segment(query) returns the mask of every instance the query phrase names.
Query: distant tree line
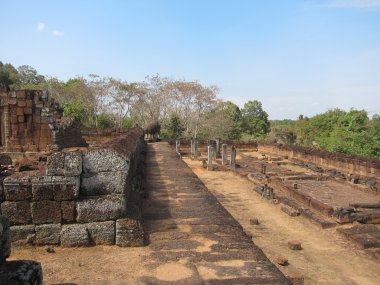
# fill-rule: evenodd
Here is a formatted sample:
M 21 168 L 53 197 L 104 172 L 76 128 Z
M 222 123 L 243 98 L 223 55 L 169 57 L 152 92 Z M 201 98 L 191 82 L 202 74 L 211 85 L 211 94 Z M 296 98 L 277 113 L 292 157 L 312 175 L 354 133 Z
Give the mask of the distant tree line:
M 137 125 L 143 127 L 152 122 L 158 121 L 162 124 L 161 134 L 167 138 L 184 138 L 263 139 L 270 129 L 268 114 L 264 111 L 260 102 L 255 100 L 247 102 L 242 109 L 232 102 L 225 102 L 217 98 L 219 91 L 218 86 L 205 86 L 196 81 L 176 80 L 158 75 L 148 76 L 141 82 L 130 82 L 110 77 L 104 77 L 92 74 L 86 77 L 80 76 L 64 81 L 57 78 L 40 75 L 33 67 L 25 65 L 16 68 L 10 64 L 4 64 L 0 61 L 0 89 L 11 90 L 29 89 L 46 90 L 64 107 L 64 114 L 74 118 L 85 127 L 94 128 L 123 128 Z
M 0 60 L 0 89 L 7 90 L 33 89 L 46 90 L 64 107 L 64 115 L 74 117 L 83 127 L 95 128 L 122 128 L 136 126 L 146 127 L 149 123 L 158 121 L 162 125 L 161 134 L 164 138 L 193 138 L 208 139 L 217 138 L 233 140 L 268 140 L 290 145 L 294 144 L 337 152 L 373 157 L 380 157 L 380 118 L 378 114 L 370 118 L 365 110 L 351 110 L 347 112 L 339 109 L 334 109 L 310 118 L 300 115 L 298 120 L 279 120 L 269 121 L 268 115 L 258 100 L 247 101 L 242 108 L 230 101 L 223 101 L 217 97 L 219 90 L 217 86 L 205 86 L 196 81 L 176 80 L 158 75 L 148 76 L 141 82 L 133 82 L 91 74 L 86 77 L 78 76 L 63 82 L 57 78 L 40 75 L 32 66 L 24 65 L 17 68 L 8 63 L 4 65 Z
M 272 121 L 272 127 L 267 139 L 281 143 L 290 145 L 295 144 L 307 147 L 323 149 L 329 151 L 363 156 L 380 158 L 380 116 L 376 114 L 369 118 L 367 111 L 352 109 L 347 112 L 340 109 L 332 109 L 310 118 L 300 115 L 298 120 L 284 120 Z

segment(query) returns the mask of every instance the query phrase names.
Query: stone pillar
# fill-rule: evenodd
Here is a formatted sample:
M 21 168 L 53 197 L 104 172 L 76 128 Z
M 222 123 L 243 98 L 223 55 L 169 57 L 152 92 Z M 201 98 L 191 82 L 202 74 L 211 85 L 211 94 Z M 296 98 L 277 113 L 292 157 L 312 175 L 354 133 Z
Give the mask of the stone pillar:
M 236 167 L 236 149 L 234 145 L 231 146 L 230 162 L 230 166 L 234 168 Z
M 198 159 L 198 141 L 194 140 L 194 158 L 197 159 Z
M 207 169 L 209 170 L 213 170 L 212 159 L 213 161 L 213 148 L 212 146 L 208 146 L 208 154 Z
M 261 174 L 266 174 L 266 165 L 265 164 L 261 164 Z
M 226 165 L 227 163 L 227 144 L 223 144 L 222 147 L 222 165 Z
M 10 121 L 9 112 L 9 108 L 10 107 L 6 106 L 4 108 L 4 115 L 3 120 L 4 118 L 3 125 L 4 130 L 3 132 L 4 136 L 3 143 L 4 149 L 7 151 L 9 151 L 10 143 L 10 139 L 11 135 L 10 130 Z
M 219 158 L 220 156 L 220 139 L 218 139 L 214 142 L 216 142 L 216 155 L 215 153 L 216 158 Z
M 178 140 L 176 140 L 176 153 L 180 153 L 180 141 Z

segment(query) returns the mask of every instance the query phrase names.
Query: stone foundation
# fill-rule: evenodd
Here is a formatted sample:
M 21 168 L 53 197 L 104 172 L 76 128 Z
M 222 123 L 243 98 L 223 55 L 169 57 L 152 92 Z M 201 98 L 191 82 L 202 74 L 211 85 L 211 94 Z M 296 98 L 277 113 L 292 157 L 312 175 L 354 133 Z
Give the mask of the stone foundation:
M 12 242 L 40 245 L 84 246 L 106 244 L 117 244 L 121 246 L 142 246 L 144 241 L 140 218 L 141 205 L 139 200 L 143 176 L 143 158 L 145 143 L 143 139 L 144 132 L 140 129 L 136 128 L 128 131 L 125 135 L 97 148 L 69 149 L 57 152 L 48 157 L 46 165 L 46 175 L 34 177 L 15 177 L 11 176 L 4 179 L 3 186 L 4 193 L 0 208 L 2 214 L 9 219 Z
M 0 284 L 28 284 L 41 285 L 43 284 L 42 269 L 40 263 L 33 261 L 28 260 L 6 261 L 6 260 L 10 255 L 11 251 L 10 234 L 9 223 L 7 218 L 0 216 Z

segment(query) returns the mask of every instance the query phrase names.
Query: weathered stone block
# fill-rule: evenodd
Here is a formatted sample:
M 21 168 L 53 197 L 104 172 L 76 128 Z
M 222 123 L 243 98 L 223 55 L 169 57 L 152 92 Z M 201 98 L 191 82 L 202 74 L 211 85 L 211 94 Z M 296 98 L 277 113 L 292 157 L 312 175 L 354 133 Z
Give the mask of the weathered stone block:
M 300 215 L 300 212 L 298 210 L 291 207 L 287 205 L 283 204 L 281 204 L 281 210 L 287 214 L 292 217 L 295 217 Z
M 77 214 L 77 221 L 82 223 L 91 222 L 105 221 L 110 220 L 115 220 L 124 217 L 126 214 L 126 199 L 121 194 L 116 196 L 110 196 L 96 197 L 88 198 L 84 200 L 78 201 L 76 206 Z
M 293 250 L 301 250 L 302 248 L 301 243 L 299 241 L 293 240 L 288 242 L 288 247 Z
M 127 218 L 125 219 L 120 219 L 116 221 L 116 245 L 123 247 L 135 247 L 144 245 L 144 234 L 142 226 L 140 220 Z
M 10 232 L 9 227 L 9 222 L 7 218 L 2 216 L 0 216 L 0 265 L 10 256 L 11 252 Z
M 66 247 L 73 247 L 88 246 L 90 245 L 90 241 L 87 228 L 86 229 L 86 225 L 77 224 L 74 224 L 70 225 L 64 225 L 62 226 L 61 235 L 61 246 Z
M 31 203 L 32 217 L 33 223 L 35 224 L 39 224 L 60 223 L 61 221 L 61 207 L 60 202 L 53 201 L 49 201 L 45 200 L 46 201 L 38 201 Z
M 130 159 L 123 156 L 114 150 L 110 149 L 97 149 L 93 150 L 89 150 L 88 152 L 83 153 L 83 173 L 95 173 L 107 171 L 129 171 Z
M 75 201 L 62 201 L 61 204 L 62 222 L 66 223 L 70 223 L 75 221 L 75 205 L 76 205 Z
M 2 266 L 0 268 L 0 284 L 13 284 L 18 285 L 25 284 L 42 285 L 43 281 L 42 268 L 40 263 L 38 262 L 27 260 L 18 260 L 16 261 L 11 261 L 7 262 Z
M 65 157 L 66 156 L 64 152 L 58 152 L 48 156 L 47 160 L 46 169 L 46 175 L 52 176 L 55 175 L 64 175 Z
M 114 194 L 121 194 L 125 193 L 127 186 L 127 181 L 128 173 L 123 171 L 117 171 L 115 172 L 103 172 L 88 174 L 83 174 L 81 178 L 81 194 L 85 196 L 92 196 Z
M 35 228 L 36 233 L 35 244 L 38 245 L 59 245 L 60 243 L 61 224 L 45 224 L 43 225 L 37 225 Z
M 35 237 L 35 226 L 33 225 L 20 225 L 18 226 L 14 226 L 10 227 L 10 229 L 11 239 L 12 243 L 17 242 L 22 242 L 26 244 L 30 242 L 33 242 Z
M 38 177 L 31 177 L 33 199 L 34 201 L 47 200 L 53 200 L 53 191 L 52 180 L 51 176 L 42 176 Z
M 82 153 L 74 152 L 67 152 L 65 156 L 64 175 L 67 176 L 79 176 L 82 172 Z
M 115 221 L 107 221 L 105 222 L 90 223 L 86 225 L 89 233 L 90 239 L 94 244 L 99 245 L 114 245 L 115 243 Z
M 58 201 L 71 200 L 72 200 L 76 199 L 79 195 L 80 181 L 80 177 L 78 177 L 53 176 L 52 178 L 53 192 L 54 200 Z
M 3 180 L 4 190 L 5 200 L 10 201 L 23 201 L 30 200 L 32 197 L 32 189 L 29 177 L 24 177 L 16 178 L 8 177 Z
M 6 216 L 9 219 L 10 225 L 29 224 L 31 223 L 32 219 L 31 212 L 30 203 L 26 201 L 10 202 L 6 201 L 1 204 L 1 209 L 2 215 Z

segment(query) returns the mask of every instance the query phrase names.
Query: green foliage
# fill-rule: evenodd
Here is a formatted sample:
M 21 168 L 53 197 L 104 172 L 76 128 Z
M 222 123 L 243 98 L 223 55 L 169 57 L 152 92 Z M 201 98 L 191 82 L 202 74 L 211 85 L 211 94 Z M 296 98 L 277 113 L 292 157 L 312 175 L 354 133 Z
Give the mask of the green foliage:
M 358 110 L 352 109 L 348 112 L 338 109 L 334 109 L 315 116 L 307 120 L 303 119 L 296 122 L 297 143 L 303 146 L 310 147 L 314 147 L 330 151 L 372 157 L 380 157 L 380 121 L 376 118 L 369 120 L 366 110 Z
M 270 123 L 268 119 L 268 114 L 263 110 L 261 102 L 255 100 L 253 101 L 249 101 L 245 103 L 244 107 L 241 112 L 242 116 L 241 125 L 243 132 L 244 132 L 258 140 L 263 140 L 270 129 Z
M 226 138 L 232 140 L 238 140 L 242 137 L 242 133 L 241 122 L 242 116 L 240 108 L 237 105 L 230 101 L 226 101 L 228 102 L 224 102 L 226 112 L 232 122 L 232 128 L 226 132 Z
M 97 123 L 98 128 L 111 128 L 115 126 L 115 122 L 113 116 L 109 114 L 105 113 L 100 113 L 102 114 L 97 115 Z
M 74 120 L 82 125 L 84 125 L 83 124 L 85 120 L 85 109 L 84 104 L 78 101 L 67 101 L 63 103 L 64 111 L 64 116 L 70 117 L 74 118 Z
M 182 122 L 180 118 L 177 114 L 172 114 L 172 115 L 169 120 L 169 122 L 165 125 L 165 129 L 163 133 L 166 138 L 175 139 L 177 139 L 181 137 L 185 129 Z

